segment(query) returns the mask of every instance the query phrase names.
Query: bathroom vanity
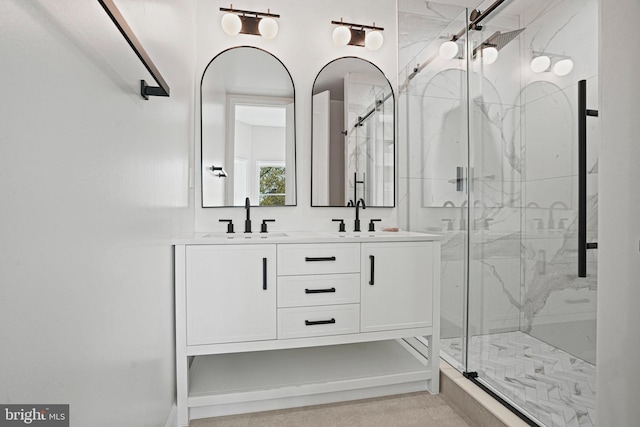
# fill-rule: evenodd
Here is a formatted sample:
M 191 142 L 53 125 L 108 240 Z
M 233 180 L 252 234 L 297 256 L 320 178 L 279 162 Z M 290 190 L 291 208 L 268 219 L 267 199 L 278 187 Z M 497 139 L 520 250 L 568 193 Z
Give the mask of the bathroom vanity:
M 439 289 L 440 244 L 437 236 L 411 232 L 315 233 L 201 233 L 175 240 L 177 400 L 179 426 L 187 426 L 190 419 L 332 402 L 423 390 L 438 393 Z

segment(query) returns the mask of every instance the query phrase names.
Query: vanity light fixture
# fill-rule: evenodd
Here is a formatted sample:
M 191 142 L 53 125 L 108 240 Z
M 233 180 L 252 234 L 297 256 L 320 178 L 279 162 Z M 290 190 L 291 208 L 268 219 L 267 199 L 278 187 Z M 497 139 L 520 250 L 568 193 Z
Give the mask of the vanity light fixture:
M 378 50 L 384 43 L 382 32 L 385 29 L 381 27 L 376 27 L 374 22 L 372 26 L 344 22 L 341 17 L 340 21 L 331 21 L 331 23 L 339 26 L 334 29 L 332 37 L 335 45 L 340 46 L 352 45 L 355 46 L 363 46 L 372 51 Z M 367 32 L 364 30 L 371 30 Z
M 270 10 L 266 13 L 234 9 L 232 3 L 229 8 L 220 8 L 220 11 L 226 12 L 223 16 L 221 22 L 222 27 L 225 32 L 230 35 L 243 34 L 260 35 L 266 39 L 271 39 L 275 38 L 278 32 L 278 26 L 277 22 L 274 18 L 279 18 L 280 15 L 270 13 Z
M 534 56 L 530 64 L 531 70 L 536 73 L 540 73 L 552 70 L 557 76 L 564 76 L 570 73 L 573 69 L 574 64 L 571 58 L 565 55 L 561 55 L 549 53 L 534 52 L 533 53 Z

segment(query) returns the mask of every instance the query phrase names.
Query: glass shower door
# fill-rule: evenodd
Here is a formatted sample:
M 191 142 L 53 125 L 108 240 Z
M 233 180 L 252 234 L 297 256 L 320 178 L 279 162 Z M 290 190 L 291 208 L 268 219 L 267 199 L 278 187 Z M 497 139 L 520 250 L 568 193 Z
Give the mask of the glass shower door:
M 468 170 L 467 70 L 466 39 L 467 14 L 464 8 L 412 0 L 399 1 L 400 42 L 399 49 L 400 61 L 406 65 L 399 77 L 399 117 L 403 118 L 399 127 L 399 141 L 400 157 L 400 188 L 405 187 L 408 197 L 408 229 L 415 231 L 442 233 L 441 292 L 441 356 L 454 367 L 462 371 L 465 364 L 466 293 L 468 200 L 468 187 L 465 181 Z M 446 59 L 440 53 L 440 45 L 452 35 L 462 31 L 454 43 L 455 52 Z
M 578 103 L 578 80 L 587 80 L 586 108 L 597 109 L 597 0 L 528 2 L 513 0 L 504 3 L 482 22 L 482 30 L 470 32 L 471 49 L 477 53 L 471 63 L 470 96 L 470 143 L 471 175 L 470 216 L 468 372 L 477 373 L 478 379 L 530 417 L 547 426 L 592 425 L 595 420 L 596 250 L 587 250 L 586 278 L 578 275 L 579 216 L 585 212 L 586 242 L 597 242 L 597 171 L 598 119 L 591 114 L 586 120 L 588 137 L 584 184 L 579 189 L 579 116 L 586 111 Z M 485 46 L 497 46 L 497 60 L 481 54 Z M 487 7 L 493 2 L 487 1 L 479 10 Z

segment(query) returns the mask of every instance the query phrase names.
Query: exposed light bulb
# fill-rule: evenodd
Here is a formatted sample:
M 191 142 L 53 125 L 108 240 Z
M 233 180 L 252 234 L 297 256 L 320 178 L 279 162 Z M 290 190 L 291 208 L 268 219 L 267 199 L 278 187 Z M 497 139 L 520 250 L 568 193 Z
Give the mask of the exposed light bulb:
M 482 62 L 485 65 L 489 65 L 494 63 L 497 59 L 499 54 L 497 48 L 490 46 L 491 47 L 486 47 L 481 50 Z
M 554 65 L 553 70 L 554 73 L 559 76 L 564 76 L 568 74 L 572 71 L 574 64 L 572 60 L 570 59 L 564 59 L 559 61 Z
M 260 33 L 263 38 L 267 39 L 271 39 L 275 38 L 278 32 L 278 26 L 277 22 L 273 19 L 269 17 L 265 17 L 260 20 L 258 27 Z
M 531 62 L 530 65 L 531 70 L 535 73 L 541 73 L 547 70 L 551 64 L 551 60 L 548 56 L 544 55 L 539 55 L 541 56 L 534 57 Z
M 453 41 L 446 41 L 442 43 L 439 49 L 439 54 L 441 58 L 448 60 L 453 59 L 458 53 L 459 48 L 457 43 Z
M 240 31 L 242 27 L 242 23 L 240 18 L 238 15 L 231 13 L 227 13 L 222 16 L 221 25 L 225 33 L 229 35 L 237 35 Z
M 383 44 L 384 40 L 381 32 L 373 30 L 367 33 L 365 37 L 365 47 L 370 50 L 375 51 L 379 49 Z
M 345 26 L 340 25 L 334 29 L 332 37 L 335 45 L 340 46 L 346 46 L 350 42 L 351 38 L 351 33 L 350 29 Z

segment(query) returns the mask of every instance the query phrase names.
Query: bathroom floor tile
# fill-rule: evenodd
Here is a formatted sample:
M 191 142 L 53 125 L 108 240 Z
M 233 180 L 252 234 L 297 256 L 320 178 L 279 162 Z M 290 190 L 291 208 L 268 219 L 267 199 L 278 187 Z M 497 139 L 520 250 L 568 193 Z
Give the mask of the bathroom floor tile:
M 594 419 L 596 403 L 595 388 L 596 370 L 595 366 L 520 331 L 496 334 L 473 336 L 469 353 L 469 364 L 472 370 L 477 371 L 480 378 L 509 399 L 548 426 L 564 427 L 578 425 L 585 427 L 595 426 Z M 441 340 L 441 347 L 443 352 L 459 361 L 461 354 L 461 338 L 454 338 Z
M 426 392 L 419 392 L 378 398 L 280 410 L 194 420 L 190 423 L 190 427 L 247 427 L 259 425 L 263 427 L 298 427 L 302 426 L 307 427 L 396 427 L 470 427 L 463 417 L 459 414 L 439 395 L 433 395 Z

